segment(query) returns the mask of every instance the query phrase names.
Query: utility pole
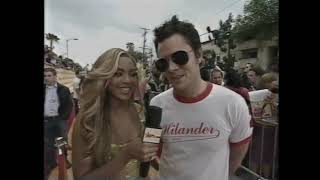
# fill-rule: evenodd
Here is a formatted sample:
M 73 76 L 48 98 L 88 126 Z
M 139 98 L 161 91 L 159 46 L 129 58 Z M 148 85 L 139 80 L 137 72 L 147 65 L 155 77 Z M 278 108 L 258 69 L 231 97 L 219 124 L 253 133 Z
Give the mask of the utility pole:
M 142 60 L 144 64 L 146 63 L 145 60 L 146 62 L 145 55 L 145 50 L 146 36 L 148 30 L 149 30 L 151 29 L 143 28 L 139 28 L 144 30 L 143 37 L 143 54 L 142 52 L 143 56 L 142 58 L 144 58 Z
M 149 64 L 152 60 L 153 54 L 152 55 L 153 51 L 152 53 L 152 48 L 146 45 L 145 45 L 144 49 L 143 47 L 138 47 L 144 50 L 143 51 L 145 54 L 146 59 L 147 61 L 144 61 L 145 64 Z M 148 52 L 145 50 L 149 50 L 149 52 Z M 150 58 L 149 61 L 148 61 L 148 58 Z

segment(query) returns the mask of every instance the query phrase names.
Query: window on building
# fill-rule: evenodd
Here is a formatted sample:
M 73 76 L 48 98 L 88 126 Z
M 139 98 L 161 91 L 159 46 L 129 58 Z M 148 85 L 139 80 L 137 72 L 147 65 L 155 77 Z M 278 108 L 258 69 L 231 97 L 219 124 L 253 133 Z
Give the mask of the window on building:
M 258 49 L 256 48 L 252 48 L 254 49 L 250 49 L 244 50 L 242 52 L 242 57 L 239 59 L 244 59 L 257 58 L 257 53 Z

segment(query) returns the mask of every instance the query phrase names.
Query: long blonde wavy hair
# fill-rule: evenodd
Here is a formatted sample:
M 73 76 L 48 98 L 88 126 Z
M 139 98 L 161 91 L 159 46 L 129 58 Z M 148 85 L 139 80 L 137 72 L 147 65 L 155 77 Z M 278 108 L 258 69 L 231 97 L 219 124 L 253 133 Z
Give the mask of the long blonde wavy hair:
M 93 66 L 91 72 L 89 72 L 85 78 L 83 85 L 83 90 L 80 99 L 81 108 L 80 109 L 77 118 L 80 124 L 80 135 L 89 143 L 88 152 L 93 155 L 94 162 L 97 167 L 103 165 L 106 161 L 106 157 L 110 151 L 111 138 L 110 117 L 110 93 L 106 89 L 106 85 L 114 75 L 117 71 L 120 57 L 129 57 L 134 63 L 136 66 L 136 61 L 134 57 L 133 57 L 125 51 L 121 49 L 117 48 L 112 48 L 103 53 L 96 61 Z M 133 98 L 129 100 L 133 103 Z

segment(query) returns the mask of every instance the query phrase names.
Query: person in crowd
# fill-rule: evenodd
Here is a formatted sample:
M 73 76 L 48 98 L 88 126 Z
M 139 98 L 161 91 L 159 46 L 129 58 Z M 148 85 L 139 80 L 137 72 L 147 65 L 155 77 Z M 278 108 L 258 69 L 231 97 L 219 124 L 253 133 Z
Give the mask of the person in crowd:
M 251 82 L 250 81 L 247 75 L 245 74 L 240 74 L 241 86 L 248 89 L 249 91 L 253 91 L 254 89 Z
M 161 87 L 160 89 L 161 79 L 160 81 L 161 72 L 159 72 L 156 68 L 154 63 L 151 67 L 151 75 L 150 79 L 148 83 L 151 89 L 151 91 L 156 92 L 162 92 Z
M 200 70 L 200 74 L 201 78 L 205 81 L 208 81 L 209 83 L 210 79 L 210 70 L 205 68 L 201 68 Z
M 144 65 L 140 65 L 139 67 L 138 65 L 138 71 L 139 85 L 138 87 L 139 91 L 135 91 L 135 102 L 139 103 L 141 100 L 142 98 L 145 105 L 149 102 L 149 93 L 151 90 L 151 89 L 148 83 L 149 83 L 151 78 L 150 73 L 148 73 L 147 69 L 144 69 Z
M 252 85 L 251 90 L 261 90 L 262 88 L 260 83 L 260 79 L 261 77 L 264 73 L 264 71 L 258 66 L 253 67 L 252 69 L 247 72 L 247 76 L 249 80 L 249 81 Z
M 49 51 L 46 55 L 45 58 L 45 62 L 48 62 L 46 63 L 52 64 L 52 62 L 51 62 L 54 57 L 54 53 Z
M 170 87 L 171 89 L 171 86 L 168 80 L 164 74 L 161 74 L 160 77 L 161 82 L 160 86 L 161 92 L 163 92 L 169 89 Z
M 215 84 L 223 86 L 224 85 L 223 78 L 224 78 L 222 70 L 220 70 L 216 68 L 214 68 L 211 72 L 211 82 Z
M 156 51 L 159 58 L 156 62 L 156 66 L 158 70 L 164 73 L 173 88 L 161 93 L 151 100 L 150 105 L 157 106 L 162 108 L 162 117 L 161 126 L 163 130 L 162 137 L 162 152 L 160 156 L 159 173 L 160 179 L 167 180 L 229 180 L 229 175 L 233 175 L 240 165 L 247 151 L 252 131 L 250 124 L 250 116 L 248 108 L 244 99 L 236 93 L 224 87 L 207 82 L 201 79 L 199 63 L 200 64 L 202 60 L 202 54 L 200 38 L 198 33 L 193 24 L 184 21 L 180 21 L 175 15 L 169 20 L 154 30 Z
M 72 152 L 73 174 L 75 179 L 106 179 L 135 177 L 139 176 L 139 170 L 140 162 L 150 161 L 155 158 L 158 150 L 158 146 L 154 144 L 150 144 L 142 143 L 142 138 L 144 117 L 144 113 L 142 103 L 138 104 L 134 103 L 134 92 L 138 90 L 138 78 L 136 62 L 134 58 L 124 50 L 117 48 L 112 48 L 103 53 L 94 64 L 91 71 L 87 74 L 82 86 L 82 91 L 80 97 L 80 102 L 81 106 L 74 126 L 72 138 Z
M 278 74 L 271 72 L 267 73 L 266 73 L 261 76 L 260 81 L 261 82 L 259 82 L 262 89 L 271 89 L 272 86 L 275 85 L 275 82 L 278 81 Z
M 242 86 L 242 82 L 241 79 L 240 74 L 235 71 L 236 70 L 231 69 L 230 70 L 226 72 L 225 79 L 225 87 L 226 87 L 237 93 L 243 97 L 249 106 L 250 104 L 249 94 L 249 90 L 246 88 Z
M 244 70 L 244 73 L 248 73 L 251 69 L 252 71 L 253 65 L 252 63 L 251 63 L 246 63 Z
M 55 69 L 51 68 L 44 68 L 44 78 L 45 82 L 44 87 L 45 96 L 44 101 L 44 127 L 45 149 L 45 179 L 47 179 L 51 172 L 56 166 L 56 149 L 54 145 L 55 143 L 55 138 L 59 137 L 63 137 L 67 140 L 67 121 L 69 117 L 72 110 L 72 98 L 69 89 L 65 86 L 57 82 L 57 73 Z M 70 166 L 70 164 L 67 160 L 67 166 Z
M 76 77 L 74 78 L 73 83 L 73 100 L 75 107 L 75 113 L 78 114 L 79 110 L 79 100 L 80 88 L 80 84 L 81 78 L 84 78 L 81 75 L 79 70 L 75 72 Z

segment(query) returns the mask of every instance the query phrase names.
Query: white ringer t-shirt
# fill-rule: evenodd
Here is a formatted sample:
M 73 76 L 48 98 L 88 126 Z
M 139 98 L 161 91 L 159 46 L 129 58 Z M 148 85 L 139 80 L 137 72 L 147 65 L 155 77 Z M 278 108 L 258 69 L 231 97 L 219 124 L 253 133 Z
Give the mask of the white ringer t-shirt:
M 196 98 L 188 99 L 175 95 L 172 88 L 156 96 L 151 100 L 150 105 L 157 106 L 162 108 L 162 119 L 161 123 L 162 131 L 162 153 L 160 159 L 160 165 L 159 174 L 161 180 L 228 180 L 229 174 L 229 156 L 230 146 L 249 142 L 252 132 L 252 127 L 250 127 L 250 116 L 246 102 L 240 95 L 224 87 L 209 83 L 206 90 Z

